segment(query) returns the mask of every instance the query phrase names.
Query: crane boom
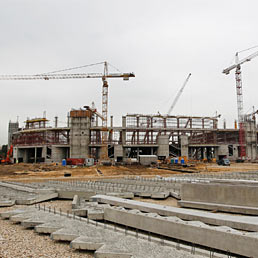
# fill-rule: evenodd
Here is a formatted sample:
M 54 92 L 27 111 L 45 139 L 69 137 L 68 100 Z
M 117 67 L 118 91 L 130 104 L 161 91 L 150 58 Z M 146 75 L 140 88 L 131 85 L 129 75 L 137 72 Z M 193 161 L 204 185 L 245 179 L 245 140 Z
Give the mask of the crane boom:
M 176 104 L 184 89 L 187 83 L 188 82 L 191 75 L 191 74 L 190 72 L 186 79 L 183 85 L 178 92 L 171 106 L 168 111 L 168 115 L 170 115 Z
M 238 65 L 241 65 L 246 62 L 250 61 L 254 58 L 258 56 L 258 51 L 254 53 L 239 61 L 235 64 L 223 70 L 223 73 L 228 74 L 230 73 L 230 71 L 236 68 L 237 68 Z M 238 56 L 238 52 L 237 51 L 236 56 Z
M 110 73 L 106 75 L 105 75 L 101 73 L 80 73 L 76 74 L 48 74 L 28 75 L 0 75 L 0 80 L 43 80 L 62 79 L 74 79 L 93 78 L 104 78 L 102 77 L 109 78 L 120 78 L 129 79 L 129 77 L 134 77 L 136 76 L 132 73 Z

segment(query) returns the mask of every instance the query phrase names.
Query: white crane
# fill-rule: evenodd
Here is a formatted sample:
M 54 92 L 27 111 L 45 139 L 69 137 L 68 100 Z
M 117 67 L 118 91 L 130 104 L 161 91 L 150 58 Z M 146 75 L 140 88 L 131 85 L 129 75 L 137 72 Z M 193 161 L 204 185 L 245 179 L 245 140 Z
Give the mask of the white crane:
M 183 91 L 187 83 L 188 82 L 191 75 L 191 74 L 190 72 L 186 79 L 183 85 L 178 92 L 171 106 L 168 111 L 167 115 L 170 115 L 175 106 Z
M 239 52 L 236 52 L 235 57 L 235 64 L 223 70 L 223 73 L 228 74 L 229 74 L 231 70 L 236 69 L 235 72 L 236 85 L 237 99 L 238 118 L 239 128 L 239 135 L 240 153 L 240 157 L 242 158 L 246 156 L 244 141 L 244 129 L 243 124 L 244 120 L 243 109 L 243 101 L 242 84 L 241 69 L 241 65 L 245 63 L 246 62 L 250 61 L 254 58 L 258 56 L 258 51 L 250 55 L 243 59 L 239 60 L 239 53 L 255 48 L 256 46 Z

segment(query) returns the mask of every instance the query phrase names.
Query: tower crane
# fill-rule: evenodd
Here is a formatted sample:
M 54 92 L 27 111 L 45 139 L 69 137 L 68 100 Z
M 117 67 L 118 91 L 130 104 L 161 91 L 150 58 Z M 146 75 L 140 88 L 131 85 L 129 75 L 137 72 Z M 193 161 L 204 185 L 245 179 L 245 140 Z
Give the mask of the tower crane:
M 101 78 L 103 83 L 102 88 L 102 120 L 103 134 L 102 136 L 104 144 L 107 144 L 107 131 L 108 109 L 108 83 L 107 79 L 114 78 L 121 78 L 124 80 L 129 80 L 130 77 L 135 77 L 134 73 L 120 73 L 122 72 L 109 73 L 108 68 L 109 62 L 104 62 L 88 65 L 72 68 L 56 71 L 48 73 L 32 75 L 0 75 L 0 80 L 43 80 L 66 79 L 74 79 L 97 78 Z M 89 66 L 97 65 L 100 64 L 104 64 L 104 73 L 68 73 L 64 74 L 58 72 L 68 71 Z M 107 159 L 107 149 L 104 155 Z
M 228 74 L 229 74 L 231 70 L 235 69 L 236 90 L 237 96 L 237 104 L 238 114 L 239 132 L 240 156 L 242 160 L 246 155 L 246 152 L 244 142 L 244 127 L 243 122 L 244 124 L 243 105 L 243 99 L 242 86 L 241 65 L 245 63 L 246 62 L 250 61 L 254 58 L 258 56 L 258 51 L 240 60 L 239 59 L 239 53 L 243 52 L 244 51 L 252 49 L 253 48 L 251 48 L 238 52 L 236 52 L 235 57 L 235 64 L 223 70 L 223 73 L 227 75 Z
M 191 73 L 189 73 L 189 74 L 184 82 L 182 86 L 178 92 L 170 108 L 169 109 L 167 114 L 170 115 L 175 106 L 183 91 L 187 83 L 188 82 L 191 75 Z

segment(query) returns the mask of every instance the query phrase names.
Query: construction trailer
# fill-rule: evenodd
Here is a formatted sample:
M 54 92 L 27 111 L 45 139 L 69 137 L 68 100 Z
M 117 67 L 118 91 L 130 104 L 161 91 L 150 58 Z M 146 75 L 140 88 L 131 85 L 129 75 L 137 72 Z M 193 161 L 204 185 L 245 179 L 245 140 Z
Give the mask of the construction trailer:
M 218 159 L 226 157 L 233 161 L 240 157 L 239 130 L 237 129 L 218 128 L 218 117 L 184 116 L 171 116 L 135 114 L 129 114 L 122 117 L 122 126 L 113 126 L 113 117 L 111 117 L 110 125 L 105 128 L 99 124 L 100 115 L 92 109 L 84 108 L 76 110 L 70 110 L 67 127 L 48 127 L 46 118 L 32 119 L 27 119 L 25 128 L 19 129 L 11 134 L 11 143 L 14 147 L 13 155 L 14 161 L 23 162 L 60 162 L 66 158 L 93 158 L 97 160 L 102 160 L 103 153 L 108 153 L 108 158 L 117 161 L 124 161 L 130 158 L 137 158 L 141 155 L 155 155 L 160 159 L 165 159 L 169 157 L 185 156 L 188 159 L 202 160 L 205 159 L 209 160 L 214 158 Z M 257 135 L 258 131 L 255 119 L 251 118 L 245 120 L 245 143 L 247 158 L 252 161 L 257 159 Z M 107 134 L 103 138 L 103 130 Z

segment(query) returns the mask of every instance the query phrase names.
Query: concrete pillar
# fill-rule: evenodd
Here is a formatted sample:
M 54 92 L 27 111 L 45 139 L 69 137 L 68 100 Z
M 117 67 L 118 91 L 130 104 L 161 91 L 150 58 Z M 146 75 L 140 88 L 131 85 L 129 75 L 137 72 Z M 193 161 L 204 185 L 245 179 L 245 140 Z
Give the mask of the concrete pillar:
M 123 158 L 126 158 L 126 151 L 125 147 L 126 143 L 126 116 L 123 116 L 122 119 L 122 138 L 123 154 Z
M 57 162 L 61 163 L 62 161 L 62 159 L 66 158 L 66 154 L 67 152 L 66 148 L 60 147 L 52 146 L 52 155 L 51 159 L 53 162 Z
M 218 156 L 227 156 L 228 157 L 229 156 L 228 145 L 226 144 L 222 144 L 224 145 L 220 145 L 218 148 Z
M 42 159 L 43 157 L 46 163 L 47 155 L 47 146 L 43 146 L 42 149 Z
M 123 146 L 121 145 L 114 145 L 114 158 L 117 162 L 117 157 L 123 157 Z
M 89 148 L 90 138 L 90 134 L 91 118 L 87 116 L 83 116 L 85 117 L 70 117 L 70 123 L 71 121 L 70 128 L 71 128 L 70 133 L 71 155 L 70 153 L 71 158 L 88 158 L 90 153 Z
M 169 135 L 159 135 L 157 139 L 158 148 L 157 155 L 159 156 L 163 156 L 163 157 L 165 156 L 166 158 L 169 157 Z
M 10 120 L 8 128 L 8 150 L 12 144 L 12 139 L 13 133 L 18 131 L 19 127 L 19 123 L 17 122 L 11 122 Z
M 254 161 L 257 157 L 257 136 L 256 125 L 255 121 L 251 121 L 253 120 L 249 121 L 246 121 L 245 124 L 245 132 L 246 150 L 246 158 L 249 160 Z
M 35 147 L 34 159 L 34 163 L 38 162 L 37 161 L 37 147 Z
M 188 136 L 186 135 L 182 135 L 180 136 L 181 150 L 181 156 L 186 156 L 188 160 L 189 157 L 188 148 L 189 143 L 188 142 Z
M 59 127 L 58 126 L 58 117 L 56 115 L 55 120 L 55 128 Z
M 219 159 L 218 152 L 218 147 L 214 147 L 214 157 L 217 161 Z

